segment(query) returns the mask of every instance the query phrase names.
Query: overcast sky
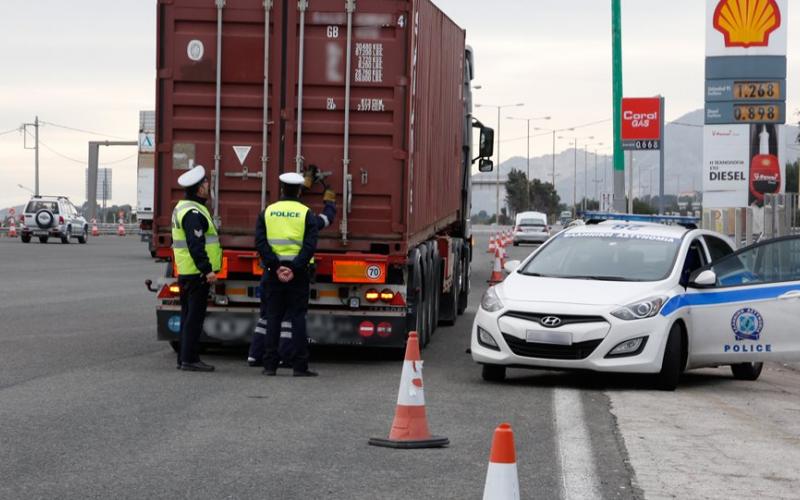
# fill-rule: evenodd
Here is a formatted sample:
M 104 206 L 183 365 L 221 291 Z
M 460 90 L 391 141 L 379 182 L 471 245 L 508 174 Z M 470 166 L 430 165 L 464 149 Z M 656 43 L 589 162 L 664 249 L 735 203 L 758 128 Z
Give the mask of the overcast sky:
M 0 134 L 32 120 L 36 114 L 46 122 L 132 139 L 136 137 L 139 110 L 154 108 L 156 0 L 1 0 L 0 36 Z M 525 107 L 504 111 L 504 116 L 553 116 L 549 122 L 537 122 L 540 127 L 562 128 L 611 118 L 611 65 L 610 0 L 436 0 L 437 4 L 465 29 L 476 53 L 477 81 L 476 101 L 488 104 L 525 103 Z M 625 96 L 666 95 L 669 121 L 703 106 L 705 22 L 705 0 L 622 0 Z M 46 125 L 41 128 L 41 192 L 67 195 L 80 204 L 85 198 L 84 178 L 88 140 L 105 138 Z M 34 186 L 34 152 L 23 150 L 22 135 L 14 132 L 0 136 L 0 207 L 23 203 L 30 196 L 16 185 Z M 113 162 L 115 202 L 134 202 L 136 193 L 135 148 L 106 148 L 101 151 L 101 163 Z M 789 90 L 800 84 L 800 59 L 792 47 L 800 47 L 800 9 L 789 11 Z M 525 155 L 525 123 L 502 120 L 502 156 Z M 609 122 L 579 130 L 579 135 L 596 137 L 593 142 L 605 143 L 597 149 L 610 151 L 611 126 Z M 496 110 L 478 109 L 476 115 L 488 125 L 496 126 Z M 550 140 L 534 139 L 534 156 L 550 152 Z M 794 113 L 800 106 L 800 96 L 790 90 L 788 108 Z M 568 148 L 566 139 L 558 143 L 559 150 Z

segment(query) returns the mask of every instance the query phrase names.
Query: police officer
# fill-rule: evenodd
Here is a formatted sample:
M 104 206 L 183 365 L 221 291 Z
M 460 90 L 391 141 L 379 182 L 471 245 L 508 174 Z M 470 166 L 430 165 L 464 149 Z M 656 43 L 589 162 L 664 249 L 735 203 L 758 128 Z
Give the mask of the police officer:
M 248 365 L 252 367 L 263 366 L 263 362 L 265 350 L 265 342 L 267 327 L 267 320 L 266 283 L 262 282 L 260 316 L 259 320 L 255 328 L 248 355 Z M 319 231 L 328 227 L 334 222 L 336 214 L 336 195 L 333 190 L 326 188 L 323 195 L 324 208 L 321 214 L 315 216 L 315 222 Z M 279 347 L 279 353 L 282 365 L 288 365 L 288 360 L 291 356 L 291 322 L 283 320 L 281 324 Z M 304 188 L 310 189 L 315 181 L 313 175 L 310 171 L 304 178 Z
M 314 214 L 299 201 L 304 181 L 303 176 L 295 173 L 285 173 L 280 176 L 282 200 L 267 207 L 257 222 L 255 240 L 265 271 L 262 281 L 262 303 L 266 303 L 267 320 L 265 342 L 264 375 L 275 376 L 280 360 L 278 349 L 282 321 L 290 322 L 293 351 L 289 360 L 295 377 L 311 377 L 319 374 L 308 369 L 308 348 L 305 317 L 308 307 L 310 276 L 309 266 L 313 264 L 313 256 L 316 248 L 319 229 Z
M 172 214 L 172 232 L 174 259 L 174 265 L 177 269 L 180 292 L 181 314 L 181 342 L 177 368 L 185 371 L 214 372 L 214 367 L 199 360 L 198 345 L 205 317 L 210 286 L 217 281 L 217 274 L 221 270 L 222 254 L 217 229 L 205 204 L 210 194 L 210 185 L 202 166 L 197 166 L 179 177 L 178 182 L 185 190 L 185 199 L 178 202 Z

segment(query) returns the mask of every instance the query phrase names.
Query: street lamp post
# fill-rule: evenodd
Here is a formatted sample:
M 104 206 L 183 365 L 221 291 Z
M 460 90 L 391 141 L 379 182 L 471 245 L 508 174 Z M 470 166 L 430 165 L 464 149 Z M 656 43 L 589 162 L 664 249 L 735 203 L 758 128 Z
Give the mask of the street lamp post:
M 501 160 L 500 151 L 501 142 L 500 138 L 501 126 L 501 112 L 503 108 L 514 107 L 520 107 L 524 106 L 524 103 L 518 103 L 516 104 L 498 105 L 478 104 L 474 105 L 478 108 L 484 107 L 497 109 L 497 151 L 496 156 L 497 160 L 496 183 L 496 222 L 499 226 L 500 214 L 500 158 Z
M 574 166 L 573 187 L 573 200 L 572 215 L 574 219 L 576 217 L 577 205 L 577 163 L 578 141 L 581 140 L 593 140 L 595 136 L 590 136 L 586 137 L 573 137 L 574 147 L 574 161 L 573 168 Z M 572 131 L 575 129 L 567 129 Z M 564 138 L 562 135 L 560 138 Z
M 29 192 L 33 195 L 35 195 L 35 192 L 31 189 L 27 187 L 20 184 L 16 185 L 20 188 Z
M 524 121 L 527 123 L 527 179 L 529 183 L 531 180 L 531 173 L 530 169 L 531 165 L 531 122 L 538 120 L 550 120 L 551 116 L 545 116 L 541 117 L 527 118 L 508 117 L 509 120 Z M 530 190 L 526 188 L 526 206 L 529 210 L 531 203 L 530 196 Z

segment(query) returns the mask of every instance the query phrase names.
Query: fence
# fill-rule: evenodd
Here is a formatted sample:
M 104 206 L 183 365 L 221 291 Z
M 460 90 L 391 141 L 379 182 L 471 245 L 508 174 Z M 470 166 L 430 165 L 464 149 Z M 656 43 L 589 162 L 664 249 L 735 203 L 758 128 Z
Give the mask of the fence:
M 739 247 L 751 244 L 756 241 L 790 235 L 800 234 L 800 223 L 799 198 L 798 194 L 780 194 L 766 195 L 763 207 L 753 207 L 729 209 L 706 209 L 703 214 L 703 228 L 713 230 L 730 236 Z

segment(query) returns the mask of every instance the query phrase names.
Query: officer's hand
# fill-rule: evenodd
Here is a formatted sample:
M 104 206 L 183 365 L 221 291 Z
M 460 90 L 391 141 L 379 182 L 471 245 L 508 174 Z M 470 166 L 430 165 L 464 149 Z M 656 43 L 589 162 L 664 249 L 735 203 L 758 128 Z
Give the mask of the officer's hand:
M 328 202 L 335 203 L 336 201 L 336 192 L 331 189 L 326 189 L 323 196 L 323 201 Z
M 278 278 L 282 283 L 286 283 L 290 282 L 293 278 L 293 272 L 290 268 L 285 266 L 281 266 L 277 271 Z
M 314 175 L 313 171 L 310 169 L 305 172 L 304 177 L 304 187 L 307 189 L 311 189 L 312 186 L 314 182 Z
M 213 284 L 217 282 L 218 280 L 217 276 L 214 272 L 210 272 L 205 276 L 206 280 L 209 284 Z

